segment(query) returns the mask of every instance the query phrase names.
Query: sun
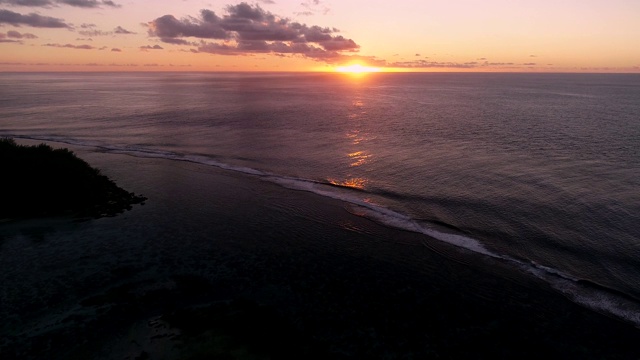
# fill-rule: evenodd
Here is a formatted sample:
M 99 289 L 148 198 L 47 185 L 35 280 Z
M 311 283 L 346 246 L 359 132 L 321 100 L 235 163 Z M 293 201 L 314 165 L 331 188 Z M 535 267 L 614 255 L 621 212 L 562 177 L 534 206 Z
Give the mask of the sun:
M 376 72 L 380 72 L 381 70 L 382 69 L 376 67 L 366 66 L 359 64 L 350 64 L 352 65 L 342 66 L 336 67 L 334 71 L 344 73 L 358 74 Z

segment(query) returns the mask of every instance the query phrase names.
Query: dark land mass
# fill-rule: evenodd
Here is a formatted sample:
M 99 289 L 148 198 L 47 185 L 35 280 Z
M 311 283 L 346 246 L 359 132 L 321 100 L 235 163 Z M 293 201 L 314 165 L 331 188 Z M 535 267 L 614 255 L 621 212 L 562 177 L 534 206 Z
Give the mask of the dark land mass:
M 201 165 L 156 159 L 139 159 L 121 155 L 89 154 L 121 172 L 125 183 L 143 187 L 155 201 L 122 216 L 77 223 L 74 231 L 59 229 L 43 234 L 25 251 L 9 236 L 0 251 L 12 277 L 22 273 L 30 285 L 24 300 L 11 303 L 14 314 L 0 323 L 0 359 L 587 359 L 640 359 L 640 331 L 632 325 L 579 306 L 544 283 L 491 258 L 484 258 L 419 234 L 392 229 L 350 213 L 341 202 L 308 193 L 289 190 L 254 178 L 236 175 Z M 20 294 L 17 290 L 4 288 L 0 281 L 0 294 Z M 50 271 L 40 283 L 34 274 Z M 70 269 L 58 269 L 65 263 Z
M 67 149 L 55 149 L 45 144 L 34 146 L 17 145 L 12 139 L 0 139 L 0 165 L 2 172 L 0 187 L 0 196 L 2 203 L 0 210 L 0 219 L 12 219 L 67 215 L 86 217 L 112 216 L 130 209 L 132 205 L 144 202 L 146 198 L 120 188 L 111 180 Z

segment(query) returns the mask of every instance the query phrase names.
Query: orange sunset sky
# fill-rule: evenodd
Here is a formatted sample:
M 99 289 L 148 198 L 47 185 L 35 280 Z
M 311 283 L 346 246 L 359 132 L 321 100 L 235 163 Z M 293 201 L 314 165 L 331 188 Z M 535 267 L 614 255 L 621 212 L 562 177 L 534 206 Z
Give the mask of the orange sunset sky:
M 640 72 L 640 0 L 541 0 L 537 1 L 497 0 L 408 1 L 404 0 L 264 0 L 252 2 L 179 0 L 0 0 L 0 71 L 331 71 L 341 66 L 356 64 L 392 71 L 515 71 L 538 72 Z

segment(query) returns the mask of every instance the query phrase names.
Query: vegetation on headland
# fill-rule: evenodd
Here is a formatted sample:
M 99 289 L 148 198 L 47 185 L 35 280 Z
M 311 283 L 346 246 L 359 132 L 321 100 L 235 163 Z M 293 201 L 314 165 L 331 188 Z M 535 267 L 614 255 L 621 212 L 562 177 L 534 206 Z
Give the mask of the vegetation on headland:
M 13 139 L 0 138 L 0 167 L 2 171 L 0 177 L 0 198 L 3 202 L 0 206 L 0 219 L 9 219 L 65 215 L 84 217 L 112 216 L 130 209 L 133 204 L 142 203 L 147 198 L 127 191 L 119 187 L 111 180 L 66 148 L 55 149 L 45 144 L 34 146 L 17 145 Z

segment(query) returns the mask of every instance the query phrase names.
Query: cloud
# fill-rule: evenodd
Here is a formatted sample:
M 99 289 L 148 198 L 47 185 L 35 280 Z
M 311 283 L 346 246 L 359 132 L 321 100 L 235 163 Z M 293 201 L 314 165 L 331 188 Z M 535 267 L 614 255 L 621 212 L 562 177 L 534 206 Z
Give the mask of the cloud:
M 0 43 L 23 43 L 19 40 L 7 39 L 8 35 L 3 33 L 0 33 Z
M 193 45 L 197 46 L 199 44 L 192 42 L 190 42 L 186 40 L 179 38 L 161 38 L 160 40 L 165 43 L 180 45 Z
M 328 14 L 331 11 L 329 7 L 322 5 L 320 0 L 307 0 L 299 4 L 304 10 L 294 14 L 301 16 L 309 16 L 314 15 L 317 13 L 321 13 L 324 15 Z
M 0 9 L 0 24 L 8 24 L 16 26 L 26 25 L 27 26 L 45 28 L 70 28 L 70 26 L 61 19 L 40 15 L 35 13 L 31 13 L 27 15 L 24 15 L 7 10 Z
M 6 4 L 12 6 L 27 6 L 31 7 L 50 6 L 53 2 L 49 0 L 0 0 L 0 4 Z
M 164 48 L 158 45 L 152 45 L 154 46 L 148 45 L 144 45 L 146 46 L 140 46 L 140 49 L 144 51 L 149 50 L 160 50 Z
M 244 2 L 239 4 L 227 6 L 225 15 L 219 16 L 211 10 L 201 10 L 199 16 L 178 19 L 171 15 L 165 15 L 147 23 L 149 36 L 159 38 L 162 42 L 180 45 L 193 45 L 199 47 L 191 51 L 228 55 L 247 55 L 261 53 L 286 54 L 299 55 L 314 59 L 325 61 L 341 57 L 341 52 L 357 52 L 360 47 L 355 41 L 336 34 L 337 29 L 317 26 L 309 26 L 280 17 L 262 9 L 259 5 L 251 5 Z M 200 43 L 189 42 L 186 38 L 199 38 Z
M 118 48 L 113 48 L 112 47 L 111 52 L 122 52 L 122 50 Z
M 148 32 L 150 36 L 155 36 L 163 38 L 193 37 L 207 39 L 223 39 L 227 38 L 228 34 L 219 24 L 220 19 L 210 10 L 201 10 L 201 19 L 197 19 L 192 17 L 181 20 L 176 19 L 173 15 L 166 15 L 158 18 L 148 24 L 149 28 Z
M 511 66 L 516 65 L 512 62 L 488 62 L 486 61 L 481 65 L 486 66 Z
M 135 34 L 137 33 L 127 30 L 120 26 L 118 26 L 114 29 L 114 33 L 117 34 Z
M 337 36 L 325 41 L 321 41 L 317 42 L 326 50 L 333 51 L 356 51 L 359 47 L 354 41 L 350 39 L 346 39 L 341 36 Z
M 92 24 L 82 24 L 80 27 L 87 30 L 81 30 L 77 32 L 84 36 L 94 37 L 97 36 L 108 36 L 116 34 L 137 34 L 125 29 L 121 26 L 117 26 L 113 31 L 104 31 L 95 29 L 96 25 Z
M 100 0 L 102 1 L 95 0 L 0 0 L 0 4 L 6 4 L 12 6 L 39 7 L 51 7 L 57 5 L 67 5 L 75 7 L 86 8 L 99 8 L 103 6 L 114 7 L 119 7 L 121 6 L 109 0 Z
M 467 69 L 476 67 L 479 65 L 477 62 L 455 63 L 457 62 L 445 62 L 429 61 L 420 59 L 422 60 L 406 61 L 402 61 L 385 64 L 389 67 L 404 68 L 410 68 L 414 69 L 419 68 L 450 68 Z
M 21 39 L 34 39 L 39 38 L 35 35 L 30 33 L 19 33 L 21 32 L 11 30 L 6 33 L 6 36 L 10 38 Z
M 96 29 L 92 30 L 82 30 L 78 32 L 80 34 L 84 36 L 94 37 L 97 36 L 107 36 L 113 34 L 110 32 L 106 32 L 99 30 L 94 30 Z
M 70 48 L 75 49 L 90 50 L 94 49 L 96 48 L 90 45 L 83 45 L 63 44 L 65 45 L 54 43 L 48 43 L 46 44 L 41 45 L 44 46 L 50 47 L 65 48 Z
M 137 64 L 132 63 L 128 64 L 123 64 L 111 63 L 107 65 L 109 66 L 120 67 L 136 67 L 139 65 Z

